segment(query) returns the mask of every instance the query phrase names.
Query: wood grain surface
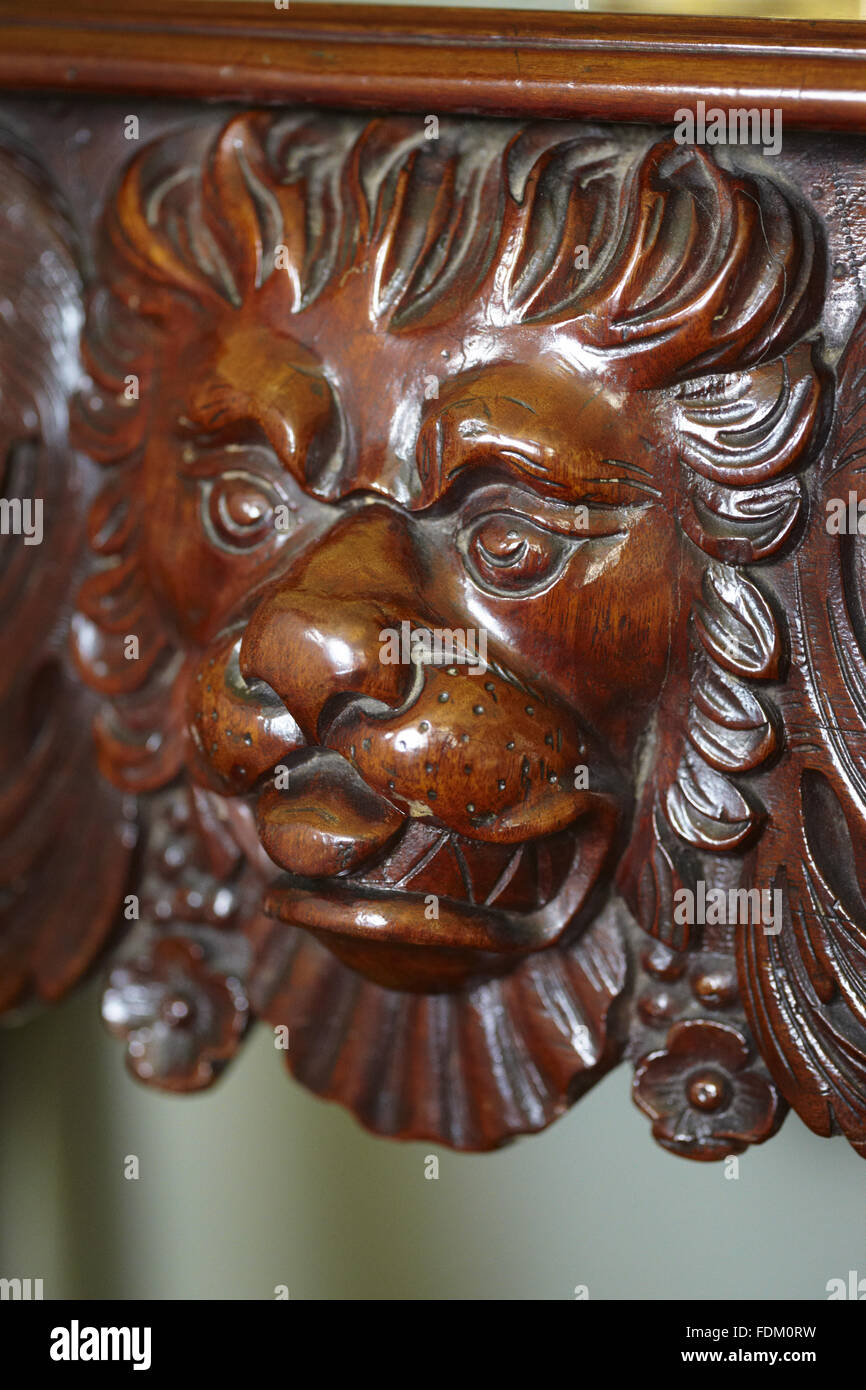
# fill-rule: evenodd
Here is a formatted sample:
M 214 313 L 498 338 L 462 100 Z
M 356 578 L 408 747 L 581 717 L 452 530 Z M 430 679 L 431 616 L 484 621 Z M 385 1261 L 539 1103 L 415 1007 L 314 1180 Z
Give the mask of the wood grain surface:
M 725 104 L 779 107 L 788 126 L 857 131 L 866 125 L 866 40 L 858 23 L 587 14 L 293 3 L 288 11 L 275 11 L 273 4 L 156 0 L 117 7 L 112 0 L 71 0 L 58 12 L 37 12 L 20 0 L 2 0 L 0 7 L 0 85 L 14 89 L 186 96 L 265 103 L 306 102 L 363 108 L 638 121 L 671 121 L 677 108 L 724 93 Z

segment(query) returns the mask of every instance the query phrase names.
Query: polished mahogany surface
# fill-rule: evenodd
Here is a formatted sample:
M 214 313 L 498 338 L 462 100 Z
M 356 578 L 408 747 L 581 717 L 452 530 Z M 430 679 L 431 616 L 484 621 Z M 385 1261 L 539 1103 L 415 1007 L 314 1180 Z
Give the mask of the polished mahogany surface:
M 790 1106 L 815 1130 L 866 1149 L 866 639 L 862 532 L 864 169 L 860 28 L 694 23 L 675 43 L 648 20 L 625 27 L 602 17 L 390 13 L 371 34 L 365 12 L 306 7 L 259 20 L 237 5 L 136 10 L 73 7 L 56 33 L 0 4 L 0 80 L 0 415 L 4 529 L 0 567 L 0 1002 L 13 1020 L 56 999 L 105 959 L 104 1017 L 140 1081 L 179 1092 L 205 1087 L 230 1061 L 255 1018 L 268 1025 L 294 1076 L 380 1133 L 484 1150 L 550 1123 L 620 1059 L 634 1066 L 635 1097 L 665 1148 L 699 1160 L 735 1154 L 773 1134 Z M 753 145 L 680 140 L 674 120 L 721 61 L 742 77 L 752 62 L 781 121 Z M 418 63 L 444 46 L 454 62 L 435 106 Z M 773 97 L 797 67 L 801 92 Z

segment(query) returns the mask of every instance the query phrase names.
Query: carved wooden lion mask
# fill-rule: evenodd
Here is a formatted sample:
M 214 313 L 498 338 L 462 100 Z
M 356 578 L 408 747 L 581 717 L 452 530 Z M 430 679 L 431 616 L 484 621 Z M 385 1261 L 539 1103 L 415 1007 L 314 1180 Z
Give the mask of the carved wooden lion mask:
M 813 1127 L 866 1146 L 866 904 L 863 899 L 864 721 L 859 544 L 828 536 L 821 497 L 840 490 L 856 455 L 858 363 L 841 365 L 837 409 L 818 334 L 827 263 L 817 217 L 764 159 L 707 153 L 640 130 L 507 122 L 253 113 L 164 136 L 131 161 L 107 208 L 82 344 L 88 379 L 73 405 L 73 442 L 104 471 L 89 512 L 89 571 L 79 590 L 71 635 L 75 672 L 92 700 L 100 785 L 117 789 L 143 830 L 119 915 L 130 925 L 105 993 L 105 1015 L 139 1078 L 178 1091 L 205 1086 L 232 1055 L 252 1016 L 268 1020 L 293 1072 L 316 1092 L 341 1100 L 377 1131 L 483 1149 L 550 1123 L 626 1051 L 638 1061 L 636 1093 L 663 1145 L 696 1158 L 718 1158 L 770 1136 L 790 1101 Z

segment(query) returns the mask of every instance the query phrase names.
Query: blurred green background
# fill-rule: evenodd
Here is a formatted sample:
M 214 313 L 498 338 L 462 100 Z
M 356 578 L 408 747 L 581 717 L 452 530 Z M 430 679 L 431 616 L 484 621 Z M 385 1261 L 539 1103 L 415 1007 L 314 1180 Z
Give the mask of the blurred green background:
M 103 1033 L 97 1018 L 97 992 L 93 986 L 71 1003 L 1 1038 L 0 1105 L 4 1135 L 0 1163 L 0 1274 L 44 1279 L 45 1298 L 268 1299 L 284 1283 L 293 1299 L 573 1299 L 575 1285 L 587 1284 L 591 1299 L 748 1298 L 826 1298 L 826 1280 L 866 1269 L 866 1167 L 844 1141 L 822 1142 L 791 1115 L 774 1141 L 743 1156 L 738 1180 L 725 1179 L 723 1164 L 690 1164 L 655 1147 L 646 1121 L 630 1102 L 628 1068 L 614 1072 L 550 1130 L 490 1156 L 462 1156 L 426 1145 L 401 1145 L 369 1137 L 348 1114 L 307 1094 L 287 1076 L 269 1030 L 262 1028 L 214 1092 L 184 1099 L 148 1092 L 125 1074 L 118 1046 Z M 133 1153 L 141 1160 L 138 1181 L 124 1178 L 124 1158 Z M 426 1153 L 440 1156 L 439 1180 L 424 1178 Z

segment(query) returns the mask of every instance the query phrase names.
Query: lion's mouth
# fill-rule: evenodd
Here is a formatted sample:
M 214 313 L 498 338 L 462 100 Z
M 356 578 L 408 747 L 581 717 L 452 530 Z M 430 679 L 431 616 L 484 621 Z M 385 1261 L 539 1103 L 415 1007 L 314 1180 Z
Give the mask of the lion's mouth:
M 408 901 L 432 899 L 427 905 L 433 911 L 440 904 L 472 908 L 476 917 L 494 909 L 501 913 L 529 914 L 547 905 L 560 892 L 575 858 L 575 836 L 571 830 L 514 845 L 502 845 L 470 840 L 441 826 L 409 820 L 387 850 L 372 862 L 365 863 L 362 870 L 317 880 L 288 874 L 286 894 L 293 896 L 301 884 L 317 883 L 337 892 L 343 900 L 358 895 L 381 899 L 399 897 Z
M 355 872 L 316 879 L 287 873 L 269 887 L 263 904 L 268 915 L 312 932 L 362 973 L 392 987 L 429 989 L 454 987 L 475 974 L 504 971 L 527 954 L 552 944 L 587 900 L 612 841 L 612 818 L 588 815 L 573 826 L 551 835 L 506 846 L 471 840 L 435 825 L 409 821 L 384 855 Z
M 347 877 L 345 881 L 372 889 L 401 890 L 408 894 L 434 894 L 454 902 L 526 913 L 544 905 L 559 892 L 574 856 L 574 835 L 568 831 L 511 846 L 473 840 L 444 828 L 411 820 L 406 823 L 395 844 L 374 863 Z

